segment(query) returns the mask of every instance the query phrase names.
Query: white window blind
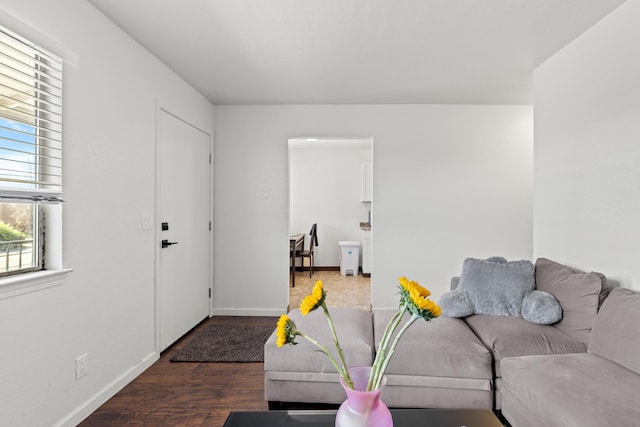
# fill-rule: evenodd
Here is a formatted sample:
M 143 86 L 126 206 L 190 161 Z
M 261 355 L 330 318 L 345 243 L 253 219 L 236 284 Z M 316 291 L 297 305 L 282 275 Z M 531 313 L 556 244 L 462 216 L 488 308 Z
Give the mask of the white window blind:
M 62 61 L 58 58 L 35 45 L 5 29 L 0 26 L 0 202 L 43 203 L 57 203 L 62 201 Z

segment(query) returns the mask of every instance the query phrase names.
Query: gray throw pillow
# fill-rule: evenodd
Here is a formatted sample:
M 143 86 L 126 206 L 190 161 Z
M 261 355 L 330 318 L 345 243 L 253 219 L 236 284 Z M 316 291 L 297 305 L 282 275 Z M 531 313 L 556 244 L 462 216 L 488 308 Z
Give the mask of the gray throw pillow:
M 459 318 L 468 316 L 474 314 L 474 308 L 472 303 L 468 296 L 465 293 L 456 291 L 444 293 L 441 297 L 438 304 L 442 310 L 442 314 L 449 317 Z
M 526 260 L 505 262 L 501 260 L 497 262 L 471 258 L 464 259 L 460 282 L 455 291 L 466 293 L 473 305 L 475 314 L 487 314 L 499 316 L 509 316 L 520 317 L 523 297 L 535 288 L 535 281 L 534 266 L 532 262 Z
M 533 323 L 544 325 L 549 325 L 557 322 L 562 319 L 562 309 L 557 299 L 552 295 L 546 292 L 538 290 L 534 290 L 525 296 L 522 303 L 521 315 L 525 319 Z

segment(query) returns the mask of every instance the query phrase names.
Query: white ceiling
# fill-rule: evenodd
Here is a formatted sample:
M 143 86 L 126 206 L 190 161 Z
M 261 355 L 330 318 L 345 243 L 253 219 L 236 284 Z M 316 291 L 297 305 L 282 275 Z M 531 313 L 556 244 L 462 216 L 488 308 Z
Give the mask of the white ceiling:
M 621 4 L 625 0 L 88 0 L 215 104 L 386 104 L 403 103 L 500 104 L 530 104 L 532 100 L 532 70 Z

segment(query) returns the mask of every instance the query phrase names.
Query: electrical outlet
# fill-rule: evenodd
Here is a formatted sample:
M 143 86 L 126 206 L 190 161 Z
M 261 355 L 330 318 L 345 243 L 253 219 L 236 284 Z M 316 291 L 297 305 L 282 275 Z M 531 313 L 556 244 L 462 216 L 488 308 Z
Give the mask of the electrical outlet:
M 76 372 L 76 380 L 80 380 L 83 377 L 88 373 L 88 357 L 87 353 L 86 353 L 76 358 L 75 362 Z

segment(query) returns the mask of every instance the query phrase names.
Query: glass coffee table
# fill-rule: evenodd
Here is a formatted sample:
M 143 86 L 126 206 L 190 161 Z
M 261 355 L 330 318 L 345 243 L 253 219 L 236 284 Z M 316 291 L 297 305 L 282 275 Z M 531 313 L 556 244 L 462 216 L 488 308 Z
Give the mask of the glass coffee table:
M 491 410 L 477 409 L 391 409 L 394 427 L 418 427 L 422 426 L 429 427 L 504 427 Z M 334 427 L 336 410 L 274 410 L 270 411 L 242 412 L 231 412 L 223 427 L 277 427 L 284 426 L 293 427 L 297 426 L 312 427 Z

